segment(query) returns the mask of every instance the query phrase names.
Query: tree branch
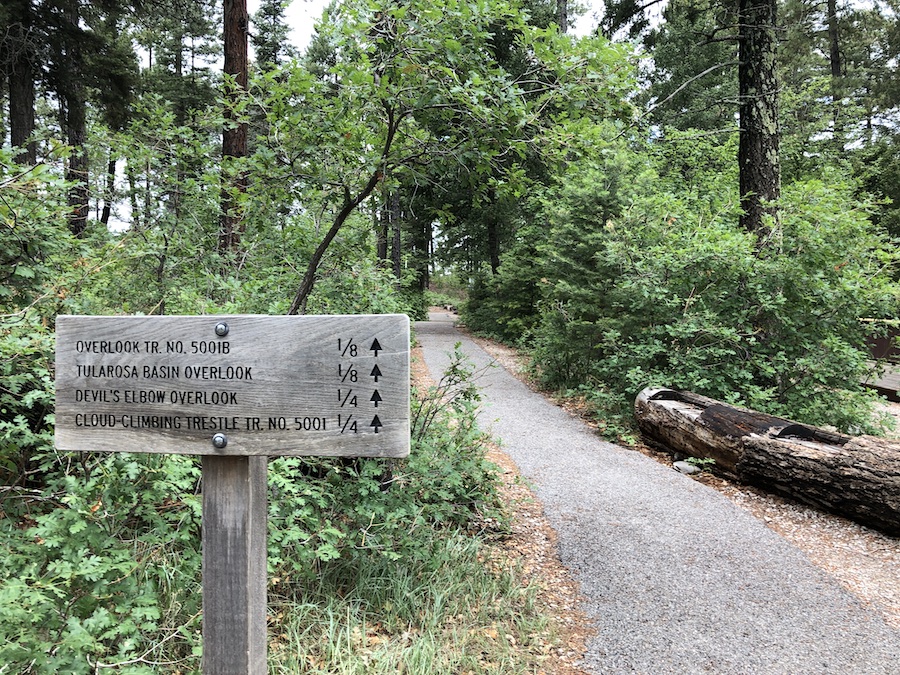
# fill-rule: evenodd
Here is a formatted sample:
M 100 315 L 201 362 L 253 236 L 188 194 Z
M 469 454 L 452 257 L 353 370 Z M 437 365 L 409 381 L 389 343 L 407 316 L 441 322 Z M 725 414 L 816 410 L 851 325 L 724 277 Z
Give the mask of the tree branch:
M 380 167 L 374 171 L 364 187 L 355 197 L 351 197 L 350 189 L 345 187 L 345 194 L 344 203 L 324 238 L 319 244 L 309 262 L 303 278 L 293 301 L 287 313 L 288 315 L 305 314 L 307 302 L 315 283 L 317 272 L 323 256 L 343 225 L 356 208 L 371 195 L 383 177 Z M 393 108 L 385 102 L 384 106 L 388 116 L 387 134 L 381 155 L 382 165 L 389 155 L 403 116 L 396 117 Z
M 723 63 L 713 65 L 697 75 L 690 78 L 683 83 L 664 99 L 653 105 L 646 111 L 645 115 L 651 113 L 658 108 L 667 103 L 671 100 L 691 84 L 701 78 L 719 69 L 740 64 L 737 60 Z

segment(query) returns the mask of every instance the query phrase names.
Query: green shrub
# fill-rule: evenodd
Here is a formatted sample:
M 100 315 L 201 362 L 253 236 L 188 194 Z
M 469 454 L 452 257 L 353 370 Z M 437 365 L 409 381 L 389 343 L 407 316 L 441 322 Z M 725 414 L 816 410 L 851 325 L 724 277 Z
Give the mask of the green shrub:
M 462 306 L 461 317 L 468 328 L 479 334 L 498 339 L 509 344 L 522 344 L 539 319 L 537 303 L 540 296 L 539 279 L 540 269 L 536 264 L 533 252 L 529 255 L 525 249 L 530 245 L 524 242 L 516 245 L 508 255 L 504 255 L 498 272 L 493 275 L 487 265 L 477 272 L 470 287 L 467 301 Z
M 865 370 L 867 329 L 858 318 L 892 316 L 896 311 L 896 288 L 889 279 L 896 257 L 888 241 L 875 231 L 868 219 L 868 205 L 854 201 L 849 185 L 804 182 L 787 187 L 782 204 L 782 224 L 764 241 L 738 228 L 735 206 L 712 210 L 710 203 L 669 193 L 638 199 L 620 217 L 587 230 L 575 228 L 565 219 L 554 222 L 549 258 L 557 272 L 542 304 L 542 322 L 535 332 L 534 356 L 544 383 L 553 388 L 581 388 L 602 407 L 625 414 L 638 390 L 649 385 L 680 388 L 815 424 L 830 424 L 846 430 L 871 429 L 871 397 L 858 385 Z
M 0 532 L 6 554 L 0 582 L 0 661 L 17 672 L 56 673 L 93 673 L 100 664 L 129 663 L 116 672 L 155 673 L 154 662 L 190 658 L 198 648 L 200 599 L 200 510 L 198 493 L 199 469 L 193 459 L 179 456 L 89 455 L 56 455 L 51 450 L 41 457 L 42 473 L 48 477 L 45 490 L 20 491 L 6 498 Z

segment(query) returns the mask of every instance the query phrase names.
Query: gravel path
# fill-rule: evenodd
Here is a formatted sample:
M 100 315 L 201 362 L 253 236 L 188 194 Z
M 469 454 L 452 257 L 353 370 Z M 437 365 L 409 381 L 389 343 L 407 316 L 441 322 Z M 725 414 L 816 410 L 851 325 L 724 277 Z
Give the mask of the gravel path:
M 478 369 L 484 402 L 480 419 L 532 483 L 558 536 L 560 557 L 581 586 L 585 610 L 599 631 L 590 643 L 582 666 L 591 673 L 769 673 L 900 674 L 900 634 L 813 564 L 800 551 L 713 490 L 638 453 L 601 440 L 580 421 L 533 392 L 499 366 L 490 367 L 492 357 L 453 327 L 453 316 L 440 312 L 414 326 L 430 373 L 438 380 L 457 341 Z

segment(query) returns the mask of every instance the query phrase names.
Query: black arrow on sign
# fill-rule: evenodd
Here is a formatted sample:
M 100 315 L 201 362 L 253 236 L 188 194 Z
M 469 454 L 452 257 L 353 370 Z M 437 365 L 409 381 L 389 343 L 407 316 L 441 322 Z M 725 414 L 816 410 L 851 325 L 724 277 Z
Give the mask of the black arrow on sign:
M 374 356 L 377 357 L 379 352 L 383 349 L 379 342 L 377 338 L 375 338 L 370 348 L 370 351 L 374 351 Z
M 374 377 L 374 381 L 377 383 L 378 382 L 378 378 L 382 376 L 382 373 L 379 368 L 378 365 L 375 365 L 370 374 L 370 376 Z
M 384 427 L 377 415 L 375 415 L 370 425 L 372 428 L 373 426 L 375 434 L 379 433 L 379 428 Z
M 372 395 L 370 399 L 371 402 L 373 402 L 375 407 L 378 407 L 378 403 L 383 400 L 378 391 L 379 390 L 375 390 Z

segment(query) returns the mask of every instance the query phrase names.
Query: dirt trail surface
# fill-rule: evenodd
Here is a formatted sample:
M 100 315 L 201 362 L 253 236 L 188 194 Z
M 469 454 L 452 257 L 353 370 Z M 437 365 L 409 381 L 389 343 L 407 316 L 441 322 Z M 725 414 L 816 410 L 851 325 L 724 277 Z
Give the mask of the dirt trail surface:
M 598 632 L 590 641 L 581 667 L 592 673 L 774 673 L 895 674 L 900 672 L 900 633 L 886 624 L 879 612 L 867 608 L 793 546 L 716 491 L 640 454 L 603 441 L 579 420 L 535 393 L 498 365 L 478 345 L 454 328 L 452 314 L 434 311 L 429 322 L 418 322 L 415 328 L 429 372 L 438 380 L 457 341 L 479 371 L 477 381 L 484 398 L 480 424 L 494 435 L 531 483 L 557 533 L 560 557 L 581 587 L 585 610 Z

